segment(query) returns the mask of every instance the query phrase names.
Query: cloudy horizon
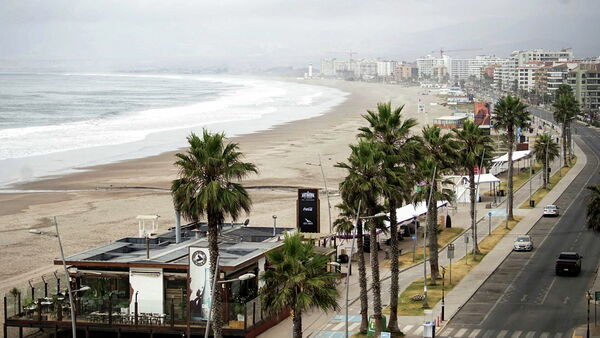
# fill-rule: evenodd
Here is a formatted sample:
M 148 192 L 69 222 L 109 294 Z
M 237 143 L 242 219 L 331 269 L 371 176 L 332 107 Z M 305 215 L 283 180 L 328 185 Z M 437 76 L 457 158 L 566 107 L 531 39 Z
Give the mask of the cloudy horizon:
M 600 22 L 595 16 L 600 12 L 600 2 L 595 0 L 569 1 L 564 0 L 496 1 L 390 0 L 358 1 L 354 0 L 304 1 L 258 0 L 251 2 L 240 0 L 226 0 L 218 2 L 166 1 L 69 1 L 65 0 L 37 1 L 4 0 L 0 5 L 0 68 L 67 68 L 95 70 L 178 68 L 198 69 L 202 68 L 255 69 L 282 66 L 302 67 L 310 63 L 318 64 L 319 59 L 332 57 L 347 59 L 349 50 L 355 52 L 355 58 L 382 58 L 411 61 L 420 56 L 431 54 L 440 49 L 470 49 L 448 55 L 459 57 L 483 54 L 506 56 L 513 50 L 537 48 L 555 49 L 572 48 L 577 57 L 591 57 L 600 55 L 600 42 L 597 38 Z

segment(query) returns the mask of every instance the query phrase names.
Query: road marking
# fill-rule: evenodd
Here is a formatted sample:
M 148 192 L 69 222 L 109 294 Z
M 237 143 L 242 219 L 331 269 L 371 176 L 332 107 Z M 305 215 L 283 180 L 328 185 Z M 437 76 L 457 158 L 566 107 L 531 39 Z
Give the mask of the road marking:
M 456 333 L 455 337 L 458 338 L 462 337 L 467 331 L 467 329 L 463 328 L 462 329 L 458 329 L 460 330 Z
M 345 326 L 345 322 L 341 322 L 339 323 L 331 329 L 333 330 L 331 331 L 338 331 L 343 327 Z
M 512 338 L 519 338 L 520 334 L 521 336 L 522 331 L 515 331 L 511 337 Z
M 568 296 L 566 297 L 565 297 L 564 301 L 563 299 L 563 304 L 567 304 L 569 302 L 569 298 Z
M 540 338 L 547 338 L 549 337 L 549 333 L 547 332 L 543 332 L 540 336 Z
M 523 295 L 523 296 L 520 301 L 521 303 L 522 301 L 522 303 L 526 301 L 527 297 L 527 294 Z
M 555 334 L 555 338 L 562 338 L 562 335 L 564 335 L 560 332 L 559 332 Z
M 493 330 L 488 330 L 483 334 L 482 338 L 488 338 L 494 336 L 495 331 Z
M 546 291 L 543 298 L 542 299 L 541 303 L 539 304 L 543 304 L 545 301 L 548 295 L 550 290 L 552 287 L 556 279 L 556 277 L 553 277 L 553 279 Z
M 530 331 L 526 334 L 525 338 L 532 338 L 534 337 L 536 332 L 534 331 Z
M 449 337 L 447 336 L 451 336 L 452 331 L 453 333 L 454 328 L 450 328 L 446 329 L 443 335 L 444 336 Z
M 402 330 L 402 332 L 406 334 L 409 331 L 413 328 L 413 325 L 406 325 Z
M 505 336 L 508 332 L 508 330 L 501 330 L 498 335 L 497 338 L 504 338 Z
M 415 329 L 414 334 L 416 335 L 420 335 L 420 334 L 423 330 L 423 326 L 420 326 L 420 325 Z
M 327 323 L 323 329 L 321 330 L 326 331 L 328 331 L 331 327 L 332 326 L 336 324 L 334 323 Z
M 479 329 L 474 329 L 469 335 L 468 337 L 470 338 L 474 338 L 478 335 L 481 330 Z
M 358 322 L 354 322 L 356 323 L 351 324 L 348 329 L 350 332 L 354 330 L 355 329 L 360 326 L 360 323 Z

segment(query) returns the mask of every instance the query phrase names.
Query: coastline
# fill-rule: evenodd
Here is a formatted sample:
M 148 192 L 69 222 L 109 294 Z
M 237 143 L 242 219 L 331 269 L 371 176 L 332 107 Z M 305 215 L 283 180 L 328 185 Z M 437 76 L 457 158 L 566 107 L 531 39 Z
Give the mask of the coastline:
M 52 217 L 57 215 L 66 256 L 122 237 L 134 235 L 137 227 L 136 216 L 140 214 L 157 214 L 161 216 L 159 232 L 174 224 L 174 214 L 168 189 L 177 172 L 173 165 L 175 150 L 158 155 L 92 167 L 84 171 L 17 185 L 14 189 L 39 190 L 68 190 L 60 192 L 0 194 L 0 229 L 3 254 L 0 258 L 0 280 L 2 287 L 17 286 L 28 279 L 57 269 L 50 263 L 58 254 L 58 245 L 54 237 L 29 233 L 28 229 L 34 228 L 49 233 L 54 233 Z M 233 137 L 228 140 L 238 143 L 247 160 L 256 164 L 260 173 L 243 181 L 253 198 L 253 207 L 249 217 L 251 226 L 271 226 L 274 213 L 278 218 L 278 226 L 294 227 L 296 198 L 294 187 L 307 186 L 323 188 L 323 180 L 320 169 L 305 163 L 317 163 L 320 153 L 328 187 L 335 191 L 345 172 L 332 166 L 346 159 L 349 153 L 348 144 L 355 142 L 356 129 L 363 124 L 362 114 L 368 109 L 376 109 L 376 103 L 391 100 L 393 105 L 405 104 L 404 117 L 416 117 L 420 123 L 415 132 L 436 117 L 448 114 L 448 110 L 440 106 L 429 106 L 428 102 L 437 102 L 437 97 L 420 95 L 420 88 L 380 84 L 329 80 L 307 80 L 300 83 L 333 87 L 349 93 L 345 101 L 319 116 L 278 125 L 266 130 Z M 321 231 L 328 232 L 327 204 L 322 194 Z M 417 115 L 417 99 L 425 102 L 428 113 Z M 339 196 L 331 196 L 332 218 L 337 215 L 334 205 L 339 203 Z M 137 189 L 132 187 L 151 187 L 157 190 Z M 277 80 L 298 81 L 291 79 Z

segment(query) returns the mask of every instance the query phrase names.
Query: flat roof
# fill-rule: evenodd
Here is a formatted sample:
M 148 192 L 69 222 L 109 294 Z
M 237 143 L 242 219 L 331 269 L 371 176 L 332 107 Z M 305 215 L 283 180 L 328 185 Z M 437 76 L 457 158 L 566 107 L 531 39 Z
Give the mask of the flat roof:
M 149 239 L 147 247 L 146 238 L 132 237 L 126 237 L 110 243 L 66 257 L 67 264 L 77 267 L 90 266 L 98 267 L 151 266 L 183 268 L 187 269 L 189 251 L 189 247 L 208 247 L 208 240 L 206 236 L 207 226 L 204 222 L 203 224 L 189 224 L 182 227 L 181 243 L 175 243 L 175 229 L 171 228 L 168 232 Z M 285 232 L 293 230 L 295 228 L 276 228 L 274 237 L 272 227 L 249 227 L 239 224 L 224 224 L 219 237 L 219 253 L 221 257 L 220 266 L 233 268 L 261 256 L 282 244 L 278 239 Z M 54 264 L 62 264 L 62 260 L 56 259 Z M 147 258 L 147 249 L 148 245 L 150 250 L 149 258 Z M 195 236 L 197 231 L 201 234 L 200 239 Z
M 467 116 L 441 116 L 443 117 L 435 118 L 434 121 L 439 120 L 462 120 L 467 118 Z

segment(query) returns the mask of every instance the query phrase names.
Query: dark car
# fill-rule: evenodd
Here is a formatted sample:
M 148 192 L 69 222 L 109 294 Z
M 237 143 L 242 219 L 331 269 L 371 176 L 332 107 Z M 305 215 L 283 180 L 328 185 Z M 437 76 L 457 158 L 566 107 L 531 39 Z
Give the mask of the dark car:
M 555 269 L 556 275 L 567 274 L 578 275 L 581 270 L 581 264 L 582 256 L 575 252 L 562 252 L 558 257 L 555 264 Z

